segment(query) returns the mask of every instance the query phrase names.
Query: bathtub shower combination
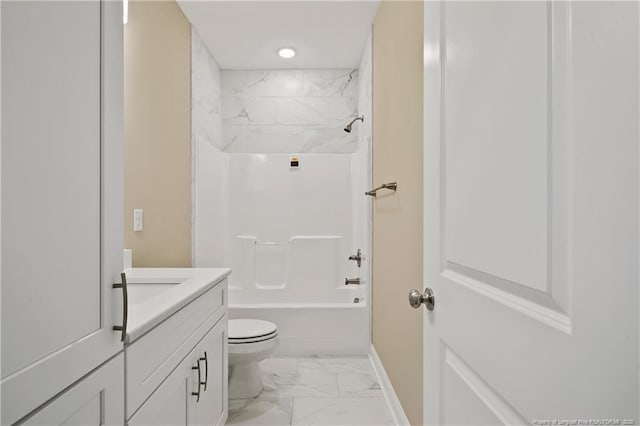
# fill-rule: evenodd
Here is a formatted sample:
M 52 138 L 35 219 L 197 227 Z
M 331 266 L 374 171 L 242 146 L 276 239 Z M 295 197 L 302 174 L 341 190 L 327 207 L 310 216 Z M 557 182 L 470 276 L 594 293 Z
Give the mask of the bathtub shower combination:
M 233 270 L 229 280 L 229 313 L 231 319 L 256 319 L 276 324 L 279 343 L 273 356 L 344 355 L 367 355 L 370 348 L 370 198 L 363 194 L 370 188 L 371 106 L 371 37 L 366 43 L 358 69 L 220 70 L 194 29 L 192 37 L 192 132 L 194 215 L 193 219 L 194 265 L 200 267 L 230 266 Z M 354 259 L 360 249 L 364 259 L 359 267 Z
M 282 356 L 321 355 L 364 355 L 369 351 L 369 264 L 367 260 L 369 216 L 367 210 L 368 201 L 362 189 L 366 187 L 359 154 L 295 154 L 299 166 L 291 167 L 292 154 L 227 154 L 225 158 L 225 169 L 228 175 L 227 202 L 218 204 L 227 211 L 226 222 L 224 253 L 233 271 L 229 281 L 229 305 L 231 318 L 252 318 L 270 321 L 278 325 L 280 344 L 274 354 Z M 365 258 L 360 267 L 350 256 L 355 256 L 360 247 Z M 359 278 L 359 284 L 346 284 L 346 278 Z
M 356 227 L 368 226 L 366 217 L 355 217 L 352 155 L 328 154 L 298 155 L 299 167 L 290 167 L 290 156 L 279 154 L 234 154 L 229 157 L 230 193 L 229 244 L 233 274 L 230 280 L 230 304 L 232 317 L 265 319 L 278 324 L 281 344 L 276 353 L 291 355 L 332 354 L 365 354 L 368 350 L 368 263 L 364 261 L 361 268 L 348 258 L 358 250 Z M 360 278 L 360 284 L 345 285 L 346 278 Z

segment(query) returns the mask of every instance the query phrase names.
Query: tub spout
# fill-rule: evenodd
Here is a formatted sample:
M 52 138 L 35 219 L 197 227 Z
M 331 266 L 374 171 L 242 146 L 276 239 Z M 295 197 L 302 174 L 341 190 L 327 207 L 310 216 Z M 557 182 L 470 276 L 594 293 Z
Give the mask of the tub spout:
M 360 279 L 359 277 L 357 278 L 345 278 L 345 285 L 360 285 Z

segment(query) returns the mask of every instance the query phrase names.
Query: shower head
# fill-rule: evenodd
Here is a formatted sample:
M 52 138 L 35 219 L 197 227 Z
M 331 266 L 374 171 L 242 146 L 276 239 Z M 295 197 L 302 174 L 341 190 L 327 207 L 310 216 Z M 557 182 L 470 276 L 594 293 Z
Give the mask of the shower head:
M 345 126 L 344 131 L 348 133 L 349 133 L 352 131 L 352 127 L 355 122 L 359 120 L 363 122 L 364 122 L 364 116 L 360 117 L 357 117 L 353 119 L 350 123 Z

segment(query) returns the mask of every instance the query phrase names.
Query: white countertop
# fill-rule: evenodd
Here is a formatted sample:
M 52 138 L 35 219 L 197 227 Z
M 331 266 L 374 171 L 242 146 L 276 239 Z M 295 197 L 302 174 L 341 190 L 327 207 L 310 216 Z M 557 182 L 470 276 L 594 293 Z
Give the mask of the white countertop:
M 228 268 L 130 268 L 125 270 L 127 278 L 129 298 L 127 332 L 126 343 L 132 342 L 211 288 L 225 279 L 232 271 Z

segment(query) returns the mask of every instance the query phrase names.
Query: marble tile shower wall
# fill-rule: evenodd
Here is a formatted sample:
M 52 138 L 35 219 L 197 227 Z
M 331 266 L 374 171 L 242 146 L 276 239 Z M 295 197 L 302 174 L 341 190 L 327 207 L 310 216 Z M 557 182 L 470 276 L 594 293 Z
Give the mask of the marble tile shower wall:
M 212 267 L 228 265 L 224 244 L 228 220 L 226 205 L 228 198 L 228 155 L 222 151 L 221 98 L 221 70 L 194 28 L 192 28 L 191 35 L 192 115 L 192 257 L 193 265 L 197 267 Z
M 354 131 L 350 133 L 343 132 L 344 126 L 358 114 L 358 70 L 270 70 L 266 71 L 222 71 L 222 148 L 225 152 L 238 153 L 354 153 L 358 148 L 358 125 L 354 125 Z
M 361 57 L 361 61 L 359 66 L 358 97 L 358 105 L 359 115 L 365 115 L 365 122 L 358 127 L 359 145 L 359 152 L 368 154 L 372 139 L 372 48 L 372 37 L 370 33 Z
M 222 78 L 220 69 L 195 29 L 192 28 L 191 42 L 192 68 L 192 137 L 195 147 L 201 142 L 207 142 L 220 150 L 223 145 L 221 139 L 221 84 Z

